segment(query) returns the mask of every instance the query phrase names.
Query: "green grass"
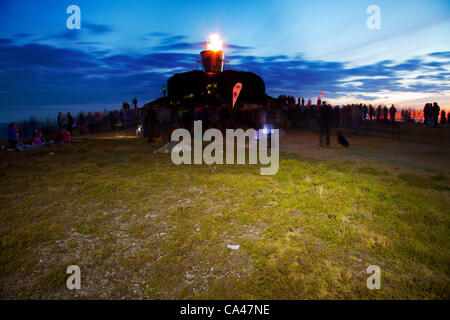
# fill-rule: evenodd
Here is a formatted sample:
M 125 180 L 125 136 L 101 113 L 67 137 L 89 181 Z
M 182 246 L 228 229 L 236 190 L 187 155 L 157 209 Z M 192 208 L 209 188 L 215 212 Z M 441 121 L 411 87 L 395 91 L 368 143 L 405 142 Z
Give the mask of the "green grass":
M 230 299 L 449 299 L 449 181 L 446 175 L 399 174 L 350 162 L 319 161 L 282 153 L 278 175 L 261 177 L 258 165 L 227 165 L 217 166 L 195 165 L 173 166 L 169 155 L 152 153 L 157 146 L 149 146 L 142 140 L 111 140 L 85 140 L 80 144 L 54 147 L 33 152 L 1 154 L 0 235 L 1 246 L 0 265 L 1 298 L 77 298 Z M 65 286 L 65 267 L 78 264 L 82 271 L 82 292 L 69 291 Z M 367 290 L 365 269 L 372 264 L 380 266 L 382 271 L 381 290 Z M 226 244 L 240 244 L 240 249 L 235 251 L 228 249 Z

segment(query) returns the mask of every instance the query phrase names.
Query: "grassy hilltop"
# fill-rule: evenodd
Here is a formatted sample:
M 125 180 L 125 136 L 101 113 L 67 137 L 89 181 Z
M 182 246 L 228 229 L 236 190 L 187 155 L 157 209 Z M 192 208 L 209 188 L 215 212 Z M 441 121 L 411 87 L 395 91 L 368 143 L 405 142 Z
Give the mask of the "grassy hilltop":
M 404 155 L 412 161 L 383 161 L 375 150 L 365 162 L 355 157 L 369 154 L 369 147 L 391 143 L 387 134 L 374 132 L 366 140 L 355 137 L 355 144 L 348 151 L 334 147 L 324 151 L 338 155 L 331 160 L 288 152 L 293 146 L 282 146 L 279 173 L 273 176 L 260 176 L 259 165 L 173 165 L 168 154 L 152 153 L 160 144 L 148 145 L 143 139 L 92 136 L 77 144 L 58 146 L 22 153 L 0 152 L 0 235 L 1 245 L 0 268 L 0 298 L 53 298 L 238 299 L 365 299 L 379 298 L 396 299 L 449 299 L 449 272 L 450 180 L 448 172 L 435 166 L 448 166 L 448 144 L 431 151 L 430 167 L 415 161 L 421 151 Z M 81 268 L 81 291 L 66 289 L 66 267 L 74 263 Z M 368 265 L 379 265 L 382 271 L 381 290 L 368 290 L 366 285 Z M 440 142 L 421 140 L 412 132 L 404 134 L 401 143 L 432 147 Z M 239 250 L 229 250 L 228 245 L 240 244 Z M 311 147 L 311 154 L 323 152 L 318 147 Z

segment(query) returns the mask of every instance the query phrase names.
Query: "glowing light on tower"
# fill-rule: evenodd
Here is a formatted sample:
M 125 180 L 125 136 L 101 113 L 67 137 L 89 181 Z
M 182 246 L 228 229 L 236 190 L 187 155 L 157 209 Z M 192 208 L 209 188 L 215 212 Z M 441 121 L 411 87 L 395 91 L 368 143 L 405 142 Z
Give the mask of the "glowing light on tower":
M 212 34 L 208 37 L 207 46 L 207 50 L 218 51 L 222 51 L 223 49 L 223 42 L 218 34 Z
M 223 71 L 224 60 L 223 47 L 223 42 L 218 34 L 212 34 L 208 37 L 207 44 L 207 50 L 201 51 L 201 58 L 203 69 L 207 74 L 212 75 L 219 73 Z

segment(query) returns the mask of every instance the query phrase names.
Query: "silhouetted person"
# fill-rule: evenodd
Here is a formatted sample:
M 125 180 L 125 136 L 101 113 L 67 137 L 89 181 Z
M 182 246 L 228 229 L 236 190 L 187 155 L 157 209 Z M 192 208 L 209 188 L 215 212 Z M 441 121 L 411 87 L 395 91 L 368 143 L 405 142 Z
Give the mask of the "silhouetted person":
M 87 121 L 89 132 L 90 133 L 94 133 L 96 125 L 96 120 L 92 112 L 88 112 L 88 115 L 86 119 Z
M 14 149 L 16 148 L 18 142 L 19 136 L 17 127 L 14 123 L 10 123 L 8 127 L 7 132 L 8 138 L 9 148 Z
M 133 104 L 135 109 L 137 108 L 137 104 L 138 102 L 136 98 L 136 96 L 133 100 Z
M 161 135 L 163 139 L 163 142 L 166 143 L 170 141 L 170 128 L 171 118 L 169 109 L 164 105 L 166 104 L 162 104 L 157 113 L 158 121 L 158 123 L 160 130 Z
M 335 126 L 339 128 L 340 122 L 341 111 L 340 106 L 335 106 L 334 108 L 334 112 Z
M 423 110 L 424 118 L 424 125 L 428 125 L 426 126 L 431 127 L 431 122 L 430 124 L 431 119 L 430 114 L 431 108 L 429 103 L 426 103 Z
M 153 142 L 153 141 L 158 129 L 158 124 L 157 113 L 154 107 L 149 107 L 148 111 L 149 117 L 150 126 L 149 130 L 148 141 L 149 143 Z
M 310 105 L 309 109 L 310 127 L 310 131 L 315 132 L 316 132 L 317 128 L 317 116 L 318 118 L 317 107 L 314 105 Z
M 363 105 L 362 110 L 362 119 L 365 120 L 367 119 L 368 113 L 368 107 L 365 105 Z
M 432 112 L 433 116 L 434 127 L 437 127 L 438 123 L 439 114 L 440 112 L 440 108 L 436 101 L 435 103 L 434 101 L 432 108 Z
M 143 136 L 144 138 L 148 138 L 149 133 L 150 129 L 150 113 L 148 109 L 145 112 L 144 118 L 143 121 Z
M 362 115 L 362 111 L 360 107 L 358 106 L 354 106 L 351 114 L 352 120 L 353 129 L 356 135 L 357 133 L 358 135 Z
M 390 116 L 390 118 L 393 123 L 395 122 L 396 108 L 395 109 L 394 105 L 392 105 L 389 110 Z
M 79 115 L 78 120 L 80 132 L 81 134 L 85 134 L 86 132 L 86 121 L 85 116 L 83 112 L 82 111 Z
M 388 119 L 388 113 L 389 111 L 387 107 L 385 106 L 384 105 L 383 112 L 383 121 L 387 121 Z
M 324 102 L 320 108 L 319 111 L 319 115 L 320 137 L 320 146 L 323 146 L 323 137 L 325 133 L 326 139 L 326 146 L 328 147 L 330 144 L 330 133 L 332 118 L 332 113 L 333 111 L 330 105 L 329 105 Z
M 382 108 L 380 104 L 376 110 L 376 121 L 378 124 L 381 120 L 382 112 Z
M 67 128 L 66 128 L 68 132 L 69 132 L 72 137 L 73 134 L 73 127 L 75 122 L 73 117 L 72 116 L 70 112 L 68 112 L 67 115 Z
M 371 105 L 369 105 L 369 110 L 368 112 L 370 121 L 371 120 L 373 120 L 375 114 L 375 110 L 373 106 Z
M 441 112 L 441 116 L 440 123 L 442 124 L 446 124 L 446 113 L 443 109 Z
M 62 112 L 59 112 L 57 121 L 58 123 L 58 128 L 60 129 L 65 127 L 67 122 L 66 118 Z
M 342 134 L 342 132 L 338 132 L 337 137 L 338 143 L 344 147 L 349 147 L 349 144 L 347 140 Z

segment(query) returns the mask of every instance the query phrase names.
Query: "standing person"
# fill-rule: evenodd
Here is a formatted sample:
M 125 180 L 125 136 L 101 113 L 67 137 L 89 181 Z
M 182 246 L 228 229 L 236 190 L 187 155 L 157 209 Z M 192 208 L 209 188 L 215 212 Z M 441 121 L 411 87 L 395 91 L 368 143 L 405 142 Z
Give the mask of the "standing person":
M 8 138 L 9 148 L 14 149 L 16 148 L 18 142 L 18 138 L 19 138 L 17 126 L 13 123 L 10 123 L 8 127 L 7 132 Z
M 146 138 L 148 137 L 150 128 L 150 114 L 148 109 L 147 109 L 144 116 L 143 123 L 142 128 L 143 126 L 143 137 Z
M 170 112 L 166 105 L 164 104 L 163 103 L 159 110 L 159 123 L 161 135 L 164 143 L 168 143 L 170 140 L 170 127 L 171 119 Z
M 441 112 L 441 116 L 440 123 L 442 124 L 446 124 L 446 113 L 443 109 Z
M 388 119 L 388 113 L 389 111 L 387 107 L 385 106 L 384 105 L 383 112 L 383 121 L 387 121 Z
M 120 111 L 119 115 L 120 127 L 123 129 L 125 126 L 126 114 L 125 110 L 126 106 L 126 102 L 124 102 L 125 106 L 125 108 L 122 108 Z
M 58 117 L 58 125 L 59 129 L 64 128 L 65 128 L 67 123 L 67 119 L 66 118 L 62 112 L 59 112 Z
M 102 116 L 102 131 L 108 131 L 110 127 L 109 118 L 109 114 L 106 108 L 105 108 L 101 116 Z
M 131 109 L 132 108 L 128 108 L 126 111 L 126 126 L 128 127 L 133 125 L 134 121 L 133 117 L 133 113 Z
M 93 112 L 88 112 L 87 121 L 88 125 L 89 133 L 92 133 L 91 134 L 95 132 L 96 120 L 96 119 L 92 113 Z
M 67 130 L 70 134 L 72 137 L 73 133 L 73 126 L 75 122 L 70 112 L 68 112 L 67 115 Z
M 424 121 L 424 125 L 429 125 L 429 121 L 428 117 L 429 113 L 429 103 L 426 103 L 423 109 Z
M 394 122 L 395 122 L 396 108 L 395 109 L 394 105 L 392 105 L 389 110 L 390 116 L 391 121 Z
M 310 131 L 312 132 L 316 132 L 317 128 L 317 116 L 318 118 L 317 110 L 315 105 L 311 105 L 309 109 L 310 127 Z
M 155 108 L 157 119 L 157 132 L 156 137 L 160 137 L 161 133 L 162 126 L 163 122 L 162 109 L 160 105 L 156 105 Z
M 364 104 L 362 108 L 362 119 L 365 120 L 367 119 L 368 113 L 368 107 Z
M 57 123 L 59 130 L 62 126 L 62 122 L 63 118 L 62 112 L 59 112 L 57 119 Z
M 154 138 L 156 134 L 157 128 L 157 124 L 158 120 L 157 117 L 157 113 L 154 107 L 152 106 L 153 107 L 149 107 L 147 111 L 148 113 L 150 125 L 149 131 L 148 140 L 149 143 L 153 142 Z
M 392 105 L 389 110 L 391 122 L 392 123 L 391 134 L 391 138 L 393 139 L 397 137 L 398 139 L 400 136 L 399 127 L 395 120 L 396 110 L 396 108 Z
M 428 103 L 427 114 L 427 124 L 429 128 L 433 127 L 434 123 L 433 111 L 433 107 L 431 103 Z
M 353 129 L 356 135 L 357 134 L 359 133 L 359 128 L 361 119 L 362 111 L 360 107 L 358 106 L 354 106 L 352 110 L 351 117 L 352 117 Z
M 339 105 L 334 107 L 334 115 L 335 123 L 336 127 L 339 127 L 340 126 L 340 122 L 341 110 Z
M 103 124 L 103 118 L 100 112 L 95 112 L 94 116 L 95 118 L 96 124 L 95 124 L 97 133 L 98 132 L 102 132 Z
M 137 105 L 138 101 L 135 96 L 133 100 L 134 109 L 137 109 Z
M 376 111 L 376 121 L 378 124 L 381 120 L 382 109 L 381 105 L 379 105 Z
M 435 103 L 434 101 L 432 108 L 432 112 L 433 120 L 434 127 L 437 127 L 438 123 L 439 114 L 440 112 L 440 108 L 436 101 Z
M 108 121 L 110 126 L 109 130 L 111 131 L 115 131 L 115 115 L 113 111 L 109 111 L 108 116 Z
M 85 119 L 84 112 L 80 112 L 78 119 L 80 134 L 85 134 L 86 132 L 86 123 Z
M 375 111 L 374 107 L 371 105 L 369 105 L 369 119 L 372 121 L 374 117 Z
M 326 102 L 323 102 L 319 110 L 319 118 L 320 136 L 320 140 L 319 145 L 323 147 L 323 136 L 325 133 L 326 137 L 326 146 L 329 147 L 330 143 L 330 131 L 332 119 L 332 109 L 330 105 L 326 104 Z

